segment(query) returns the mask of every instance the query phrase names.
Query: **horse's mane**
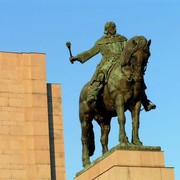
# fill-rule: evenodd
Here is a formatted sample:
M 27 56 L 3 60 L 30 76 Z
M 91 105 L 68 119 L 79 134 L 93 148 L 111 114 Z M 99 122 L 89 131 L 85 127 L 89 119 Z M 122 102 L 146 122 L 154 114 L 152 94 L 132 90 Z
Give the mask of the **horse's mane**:
M 133 53 L 134 53 L 138 50 L 144 49 L 148 42 L 146 38 L 143 36 L 136 36 L 128 40 L 125 46 L 123 51 L 122 52 L 121 56 L 120 60 L 121 58 L 121 63 L 123 64 L 127 64 L 130 60 Z

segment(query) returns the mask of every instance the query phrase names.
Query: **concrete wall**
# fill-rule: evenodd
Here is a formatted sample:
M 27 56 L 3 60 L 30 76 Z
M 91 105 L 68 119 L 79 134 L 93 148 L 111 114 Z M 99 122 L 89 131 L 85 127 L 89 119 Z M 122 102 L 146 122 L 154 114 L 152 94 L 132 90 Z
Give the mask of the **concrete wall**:
M 46 80 L 46 67 L 45 54 L 37 53 L 16 53 L 0 52 L 0 180 L 21 179 L 53 179 L 51 180 L 65 179 L 64 156 L 63 128 L 62 123 L 61 96 L 60 85 L 47 85 Z

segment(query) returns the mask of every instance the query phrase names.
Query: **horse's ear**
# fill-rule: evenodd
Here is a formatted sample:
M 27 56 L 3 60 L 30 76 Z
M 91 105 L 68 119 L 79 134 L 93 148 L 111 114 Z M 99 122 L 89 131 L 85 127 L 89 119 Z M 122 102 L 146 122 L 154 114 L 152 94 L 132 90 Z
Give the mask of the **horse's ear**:
M 137 44 L 137 43 L 133 38 L 132 43 L 135 47 Z
M 152 45 L 151 44 L 151 38 L 148 42 L 148 46 Z

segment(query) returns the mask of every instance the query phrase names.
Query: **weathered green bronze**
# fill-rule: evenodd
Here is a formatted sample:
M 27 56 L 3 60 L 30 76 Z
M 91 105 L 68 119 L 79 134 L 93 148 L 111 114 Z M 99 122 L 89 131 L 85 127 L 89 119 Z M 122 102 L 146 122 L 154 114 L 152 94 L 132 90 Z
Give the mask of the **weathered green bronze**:
M 144 82 L 144 75 L 150 53 L 149 48 L 152 40 L 148 40 L 143 36 L 136 36 L 127 41 L 125 37 L 116 33 L 116 26 L 114 22 L 107 22 L 105 25 L 105 35 L 96 41 L 95 45 L 89 50 L 79 54 L 73 57 L 70 48 L 70 44 L 68 41 L 67 46 L 70 52 L 70 62 L 78 61 L 83 63 L 100 52 L 102 55 L 102 59 L 95 72 L 91 80 L 83 88 L 80 95 L 79 112 L 82 131 L 81 141 L 82 139 L 82 159 L 84 168 L 90 163 L 89 157 L 93 155 L 95 149 L 93 128 L 92 121 L 94 118 L 101 127 L 101 141 L 103 154 L 108 151 L 108 136 L 110 129 L 110 122 L 112 117 L 118 116 L 119 128 L 120 126 L 119 139 L 120 145 L 128 149 L 128 147 L 134 146 L 141 147 L 142 143 L 139 138 L 139 119 L 141 104 L 143 105 L 146 111 L 157 108 L 156 106 L 149 101 L 145 93 L 146 86 Z M 129 141 L 125 129 L 125 116 L 124 111 L 130 110 L 132 117 L 132 145 Z

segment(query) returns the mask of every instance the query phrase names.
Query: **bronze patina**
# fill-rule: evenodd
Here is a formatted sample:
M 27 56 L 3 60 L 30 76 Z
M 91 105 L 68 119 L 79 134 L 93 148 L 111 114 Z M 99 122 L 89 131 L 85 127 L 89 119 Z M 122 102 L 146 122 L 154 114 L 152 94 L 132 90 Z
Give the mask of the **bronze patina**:
M 78 61 L 82 64 L 100 52 L 102 55 L 102 59 L 95 72 L 92 78 L 82 89 L 80 96 L 79 111 L 82 133 L 81 139 L 82 141 L 82 159 L 84 167 L 90 163 L 89 157 L 93 155 L 95 149 L 93 125 L 92 122 L 93 119 L 97 121 L 101 128 L 101 141 L 103 154 L 108 151 L 108 135 L 110 131 L 110 120 L 117 115 L 119 124 L 119 139 L 120 145 L 124 147 L 136 146 L 142 146 L 142 143 L 139 138 L 139 117 L 141 108 L 141 104 L 143 105 L 145 110 L 148 111 L 157 107 L 148 100 L 145 92 L 146 86 L 144 82 L 144 75 L 147 65 L 148 59 L 150 55 L 150 48 L 151 40 L 148 41 L 144 36 L 136 36 L 128 40 L 126 37 L 116 33 L 116 26 L 114 22 L 107 22 L 105 25 L 104 35 L 98 40 L 92 48 L 75 56 L 72 56 L 71 50 L 69 42 L 66 44 L 70 52 L 70 62 Z M 126 120 L 125 115 L 126 110 L 130 110 L 132 117 L 132 139 L 130 143 L 126 134 L 125 125 Z

